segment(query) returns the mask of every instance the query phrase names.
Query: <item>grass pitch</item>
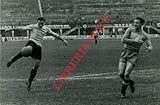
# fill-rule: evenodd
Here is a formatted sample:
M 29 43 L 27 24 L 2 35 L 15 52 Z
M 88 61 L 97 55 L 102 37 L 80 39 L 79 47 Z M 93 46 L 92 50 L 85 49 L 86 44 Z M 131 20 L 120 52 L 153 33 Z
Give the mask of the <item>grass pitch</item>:
M 32 89 L 30 92 L 26 90 L 26 86 L 25 83 L 29 77 L 30 71 L 34 63 L 33 58 L 23 58 L 14 63 L 10 68 L 6 68 L 6 64 L 8 60 L 12 56 L 16 54 L 26 43 L 21 41 L 17 42 L 3 42 L 1 48 L 2 53 L 1 56 L 0 84 L 0 105 L 159 105 L 160 101 L 160 62 L 160 39 L 152 39 L 154 50 L 150 53 L 144 52 L 144 47 L 143 45 L 139 56 L 139 60 L 137 65 L 133 72 L 132 77 L 136 82 L 136 90 L 134 94 L 131 94 L 129 90 L 127 92 L 127 96 L 125 99 L 121 99 L 119 96 L 121 86 L 117 68 L 118 66 L 118 62 L 123 45 L 121 43 L 119 39 L 109 39 L 107 40 L 99 40 L 97 45 L 92 45 L 84 58 L 80 63 L 68 80 L 65 83 L 65 85 L 60 92 L 56 92 L 52 87 L 52 84 L 55 83 L 55 80 L 67 64 L 69 60 L 73 57 L 75 53 L 83 44 L 87 43 L 87 40 L 69 40 L 69 45 L 65 46 L 59 41 L 44 41 L 43 46 L 42 61 L 35 80 L 32 85 Z

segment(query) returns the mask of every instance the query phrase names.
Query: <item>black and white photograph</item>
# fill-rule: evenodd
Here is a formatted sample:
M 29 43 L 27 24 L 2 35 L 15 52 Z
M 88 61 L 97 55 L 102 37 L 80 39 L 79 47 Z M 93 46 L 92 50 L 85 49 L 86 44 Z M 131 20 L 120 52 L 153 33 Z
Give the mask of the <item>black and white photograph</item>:
M 0 0 L 0 105 L 160 105 L 160 0 Z

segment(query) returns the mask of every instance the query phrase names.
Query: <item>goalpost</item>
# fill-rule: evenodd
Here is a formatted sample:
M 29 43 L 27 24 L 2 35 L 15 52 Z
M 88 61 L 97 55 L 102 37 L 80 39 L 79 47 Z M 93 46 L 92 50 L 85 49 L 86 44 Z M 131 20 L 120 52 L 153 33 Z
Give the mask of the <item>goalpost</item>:
M 41 2 L 42 1 L 38 0 L 38 5 L 41 18 L 42 16 L 43 18 L 43 13 L 42 9 Z

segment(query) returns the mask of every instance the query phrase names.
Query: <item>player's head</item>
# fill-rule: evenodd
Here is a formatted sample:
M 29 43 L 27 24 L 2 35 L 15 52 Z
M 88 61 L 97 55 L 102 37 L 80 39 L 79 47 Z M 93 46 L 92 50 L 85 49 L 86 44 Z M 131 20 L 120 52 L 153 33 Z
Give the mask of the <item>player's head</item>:
M 40 17 L 37 19 L 38 27 L 41 28 L 45 25 L 45 18 L 44 17 Z
M 144 25 L 145 21 L 143 18 L 138 17 L 134 19 L 134 25 L 136 29 L 139 29 Z

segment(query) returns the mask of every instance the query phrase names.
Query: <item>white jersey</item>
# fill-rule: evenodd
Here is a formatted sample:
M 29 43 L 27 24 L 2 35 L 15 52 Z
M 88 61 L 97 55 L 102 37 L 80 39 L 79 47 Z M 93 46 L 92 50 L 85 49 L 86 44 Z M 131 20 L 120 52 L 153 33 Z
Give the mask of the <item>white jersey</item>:
M 43 37 L 46 36 L 47 33 L 51 33 L 52 31 L 49 27 L 45 26 L 44 26 L 41 28 L 38 27 L 38 24 L 34 24 L 26 26 L 27 29 L 31 29 L 30 37 L 29 41 L 30 40 L 36 43 L 37 45 L 42 46 Z

